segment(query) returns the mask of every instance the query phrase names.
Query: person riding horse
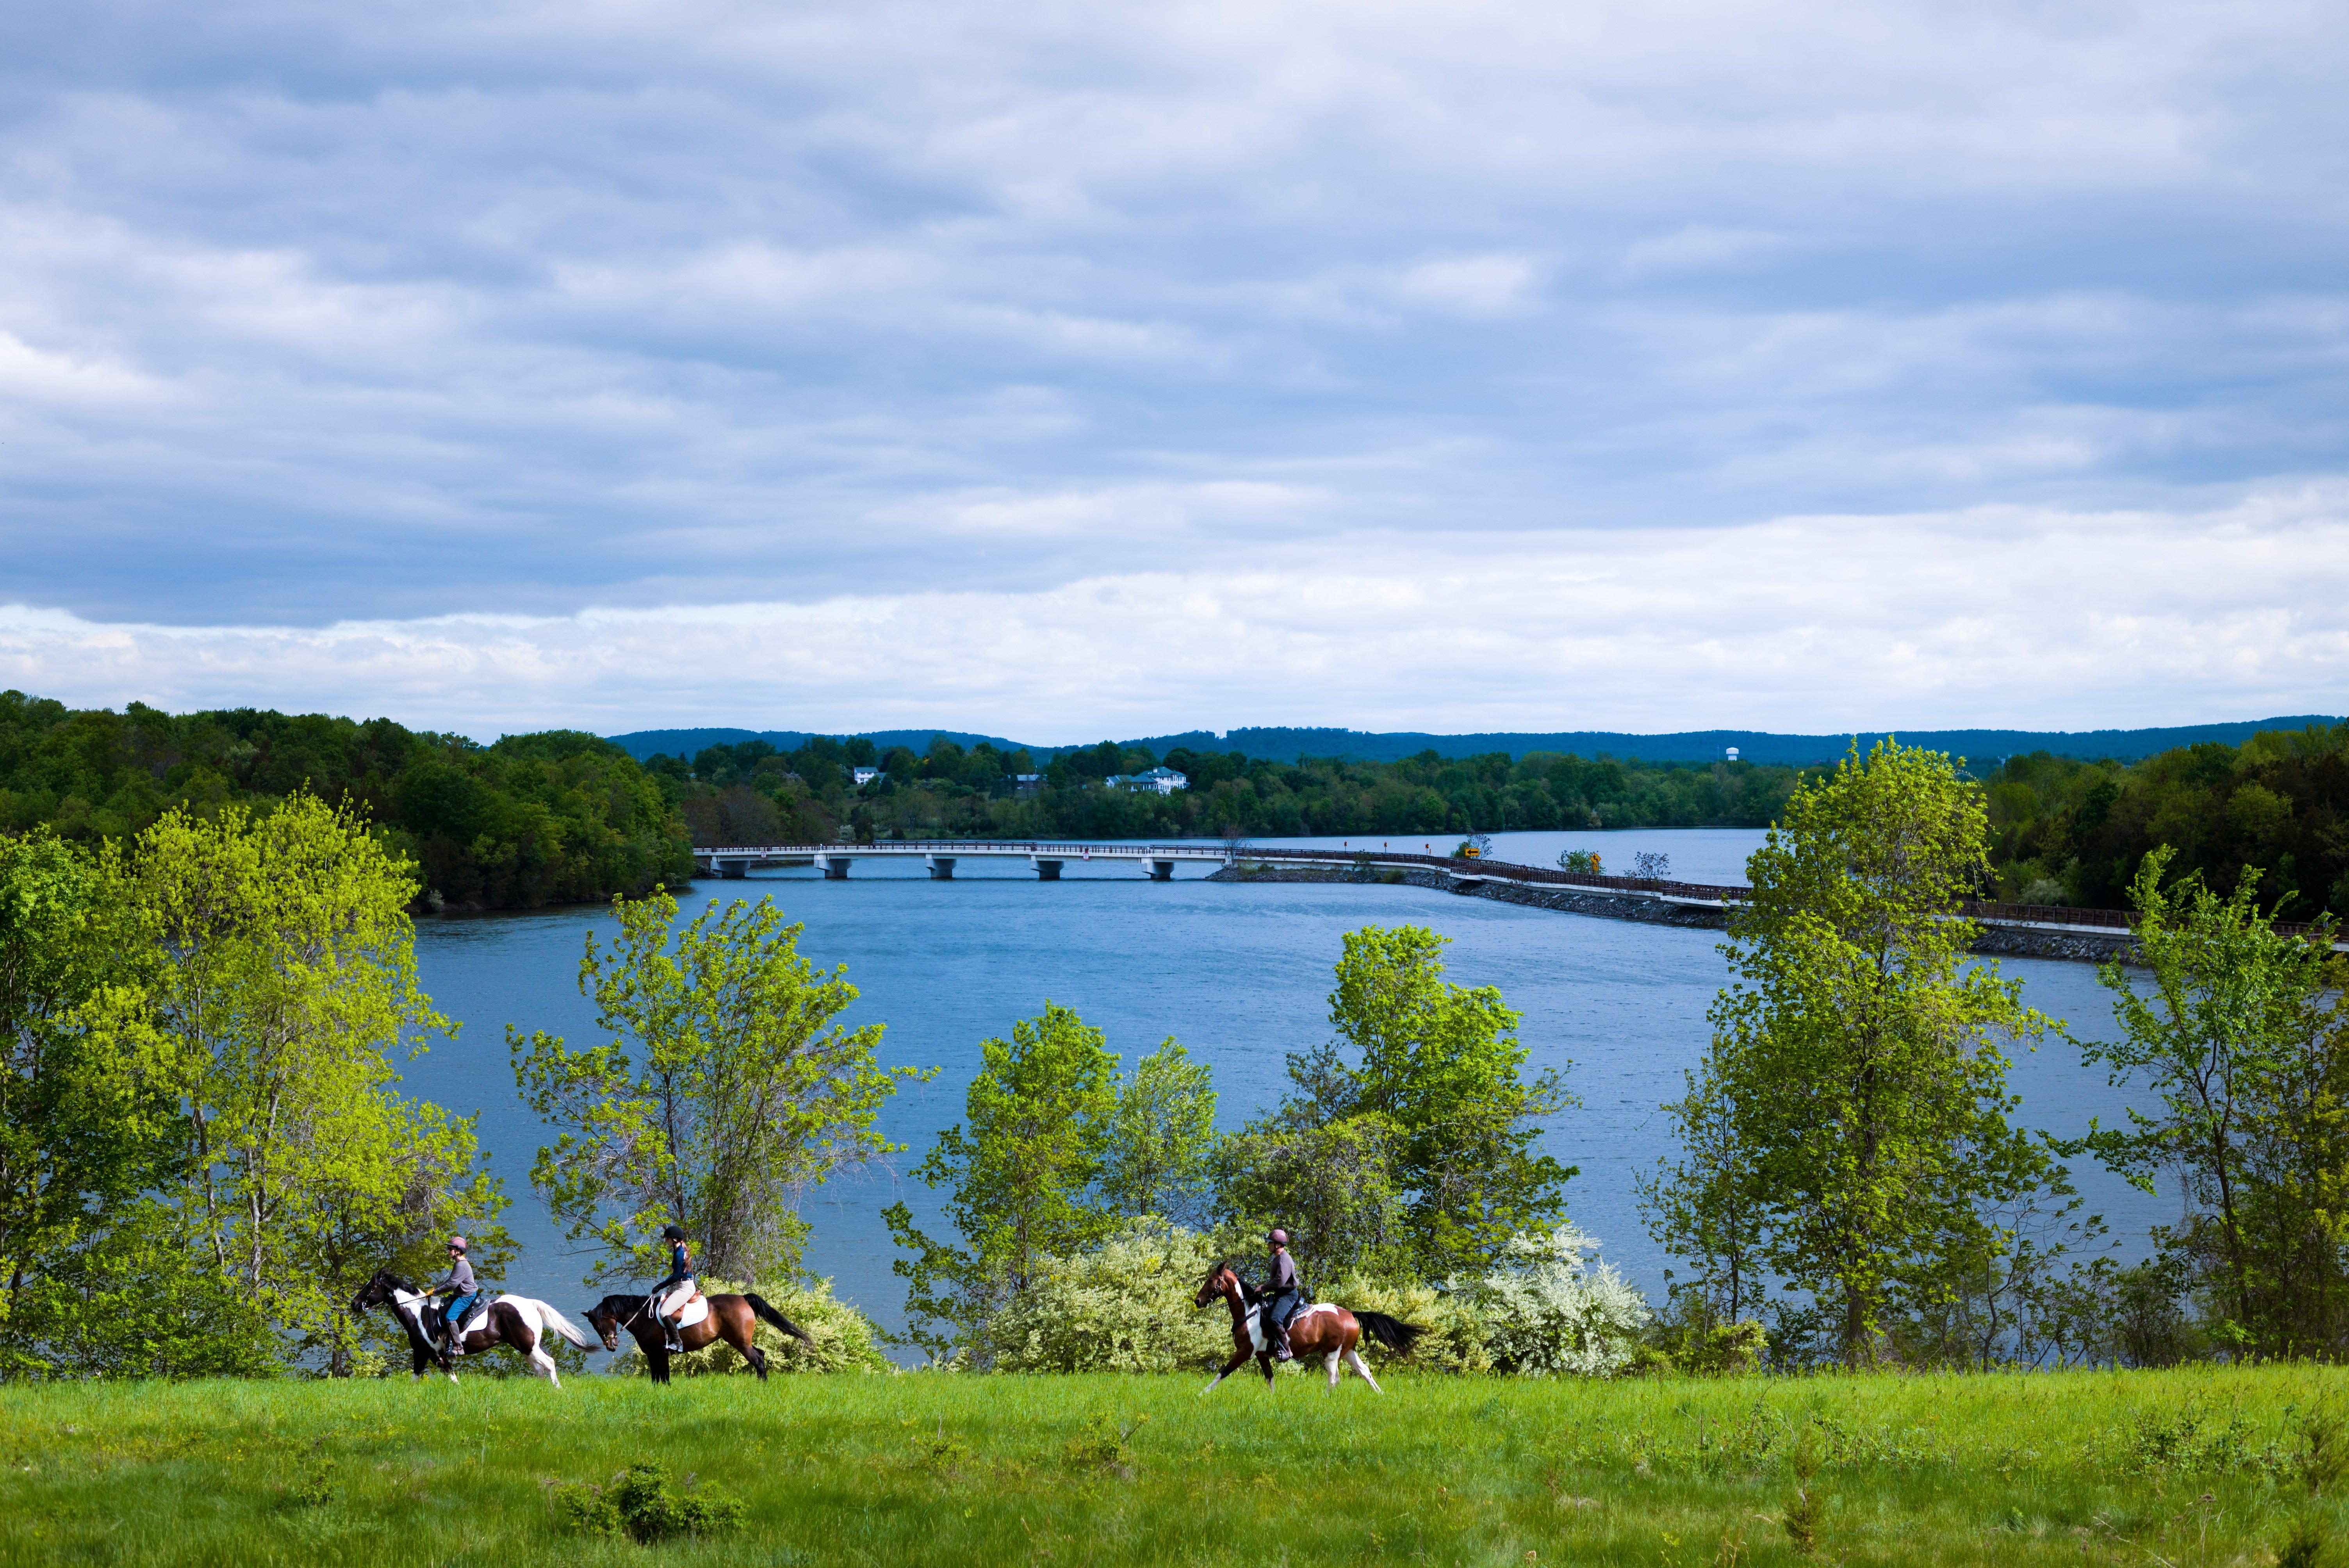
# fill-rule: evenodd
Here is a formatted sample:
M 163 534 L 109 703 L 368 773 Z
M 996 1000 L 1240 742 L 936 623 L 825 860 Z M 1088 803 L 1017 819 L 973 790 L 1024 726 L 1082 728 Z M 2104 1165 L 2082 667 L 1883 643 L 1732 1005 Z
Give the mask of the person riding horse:
M 436 1300 L 446 1294 L 453 1298 L 435 1326 L 435 1338 L 448 1353 L 463 1355 L 462 1318 L 479 1295 L 475 1274 L 467 1258 L 469 1244 L 464 1235 L 450 1235 L 446 1247 L 451 1259 L 450 1274 L 441 1282 L 427 1288 L 424 1294 L 428 1300 Z
M 1302 1304 L 1296 1265 L 1287 1251 L 1288 1236 L 1285 1231 L 1275 1227 L 1267 1238 L 1272 1250 L 1267 1282 L 1262 1291 L 1262 1322 L 1268 1347 L 1278 1361 L 1293 1359 L 1286 1330 Z
M 671 1243 L 670 1274 L 653 1287 L 651 1294 L 654 1309 L 664 1332 L 666 1349 L 671 1354 L 681 1354 L 684 1350 L 678 1321 L 695 1292 L 691 1259 L 684 1229 L 672 1222 L 663 1229 L 662 1237 Z

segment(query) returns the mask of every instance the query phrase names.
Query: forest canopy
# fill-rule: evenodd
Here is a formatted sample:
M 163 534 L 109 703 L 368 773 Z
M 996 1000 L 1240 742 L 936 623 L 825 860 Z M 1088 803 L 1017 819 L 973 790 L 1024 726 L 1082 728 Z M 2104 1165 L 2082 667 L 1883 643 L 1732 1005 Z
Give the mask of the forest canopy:
M 303 793 L 357 810 L 395 853 L 416 862 L 420 907 L 528 908 L 640 893 L 664 881 L 679 884 L 693 872 L 685 829 L 675 808 L 626 752 L 596 736 L 569 730 L 512 737 L 484 746 L 462 736 L 412 732 L 385 718 L 366 720 L 243 709 L 171 715 L 133 702 L 124 711 L 78 710 L 13 691 L 0 692 L 0 832 L 19 833 L 45 826 L 70 842 L 131 839 L 177 807 L 207 818 L 226 805 L 264 802 Z

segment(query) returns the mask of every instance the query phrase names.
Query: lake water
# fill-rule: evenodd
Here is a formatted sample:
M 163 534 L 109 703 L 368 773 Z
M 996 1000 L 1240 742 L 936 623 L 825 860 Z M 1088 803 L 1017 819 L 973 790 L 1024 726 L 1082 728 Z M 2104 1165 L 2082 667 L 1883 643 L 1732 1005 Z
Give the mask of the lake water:
M 843 963 L 862 995 L 846 1019 L 885 1023 L 884 1061 L 944 1068 L 934 1081 L 900 1090 L 880 1122 L 908 1170 L 940 1129 L 958 1121 L 979 1043 L 1053 1001 L 1076 1009 L 1129 1062 L 1171 1034 L 1215 1068 L 1221 1124 L 1235 1128 L 1281 1098 L 1285 1055 L 1327 1038 L 1327 997 L 1343 933 L 1369 923 L 1421 923 L 1447 934 L 1450 979 L 1496 985 L 1524 1016 L 1520 1033 L 1537 1066 L 1562 1065 L 1583 1106 L 1558 1118 L 1547 1146 L 1582 1172 L 1568 1186 L 1570 1214 L 1637 1283 L 1658 1294 L 1667 1262 L 1640 1226 L 1631 1179 L 1666 1150 L 1662 1102 L 1706 1046 L 1705 1010 L 1726 975 L 1714 934 L 1572 915 L 1400 885 L 1210 882 L 1196 866 L 1161 884 L 1126 868 L 1070 863 L 1059 883 L 1040 883 L 1021 861 L 963 860 L 953 882 L 934 882 L 915 860 L 860 860 L 843 882 L 800 870 L 698 883 L 680 900 L 688 915 L 716 900 L 769 896 L 804 928 L 800 951 L 823 967 Z M 551 1137 L 516 1096 L 502 1031 L 509 1023 L 591 1041 L 594 1012 L 574 985 L 585 933 L 614 927 L 608 908 L 420 921 L 417 947 L 423 985 L 462 1032 L 406 1068 L 407 1088 L 481 1119 L 481 1140 L 514 1202 L 504 1219 L 524 1248 L 503 1284 L 570 1308 L 585 1303 L 584 1260 L 570 1256 L 526 1182 L 535 1147 Z M 811 1193 L 809 1265 L 886 1326 L 902 1325 L 902 1291 L 879 1211 L 902 1196 L 939 1236 L 936 1196 L 889 1171 L 871 1171 Z M 1628 870 L 1637 850 L 1670 853 L 1672 875 L 1692 882 L 1740 882 L 1758 830 L 1500 834 L 1495 858 L 1548 865 L 1562 848 L 1598 849 L 1609 871 Z M 2073 1135 L 2095 1115 L 2116 1120 L 2122 1098 L 2060 1041 L 2017 1063 L 2013 1079 L 2027 1125 Z M 2110 1035 L 2110 1007 L 2090 965 L 2008 960 L 2029 1002 L 2089 1038 Z M 2132 1237 L 2175 1211 L 2090 1168 L 2075 1171 L 2092 1205 Z

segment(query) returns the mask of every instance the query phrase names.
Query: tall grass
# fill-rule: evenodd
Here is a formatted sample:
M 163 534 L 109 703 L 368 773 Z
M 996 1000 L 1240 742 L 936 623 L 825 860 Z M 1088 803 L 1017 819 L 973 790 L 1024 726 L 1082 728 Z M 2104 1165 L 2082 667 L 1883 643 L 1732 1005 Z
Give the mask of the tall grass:
M 2156 1373 L 1580 1382 L 1392 1377 L 1382 1399 L 1350 1378 L 1334 1396 L 1298 1377 L 1198 1394 L 1202 1377 L 928 1376 L 696 1379 L 661 1389 L 635 1379 L 576 1377 L 560 1393 L 534 1381 L 135 1384 L 0 1389 L 0 1563 L 405 1564 L 1143 1563 L 2264 1563 L 2296 1532 L 2349 1542 L 2338 1446 L 2349 1373 L 2313 1368 L 2194 1369 Z M 648 1547 L 578 1533 L 559 1501 L 564 1483 L 599 1482 L 647 1458 L 746 1505 L 738 1532 Z

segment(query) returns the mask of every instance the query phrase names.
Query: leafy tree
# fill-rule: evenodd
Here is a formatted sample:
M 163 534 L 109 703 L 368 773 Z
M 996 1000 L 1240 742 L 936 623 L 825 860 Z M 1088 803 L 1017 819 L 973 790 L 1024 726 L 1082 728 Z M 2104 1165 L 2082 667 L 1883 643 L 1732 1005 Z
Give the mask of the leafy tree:
M 1380 1280 L 1413 1275 L 1403 1197 L 1394 1175 L 1395 1130 L 1383 1118 L 1361 1114 L 1301 1126 L 1267 1118 L 1221 1143 L 1216 1153 L 1216 1202 L 1228 1222 L 1257 1235 L 1277 1223 L 1290 1232 L 1292 1253 L 1309 1279 L 1327 1281 L 1348 1274 Z
M 179 1090 L 182 1184 L 175 1196 L 181 1245 L 275 1331 L 278 1354 L 290 1359 L 323 1353 L 330 1371 L 351 1371 L 362 1346 L 345 1305 L 377 1265 L 413 1260 L 436 1235 L 460 1224 L 483 1237 L 492 1262 L 503 1245 L 501 1233 L 482 1223 L 504 1205 L 492 1179 L 478 1169 L 471 1124 L 398 1097 L 389 1054 L 450 1028 L 417 985 L 408 906 L 416 891 L 407 867 L 367 833 L 355 812 L 296 795 L 264 816 L 228 805 L 210 822 L 171 812 L 140 837 L 125 889 L 147 957 L 138 986 L 111 992 L 91 1026 L 115 1049 L 145 1054 Z
M 90 1026 L 107 991 L 136 977 L 134 927 L 121 899 L 117 861 L 39 832 L 20 839 L 0 836 L 0 1376 L 57 1369 L 65 1319 L 89 1312 L 92 1256 L 143 1191 L 171 1181 L 179 1150 L 177 1098 L 153 1065 Z
M 1816 1326 L 1847 1365 L 1873 1361 L 1889 1315 L 1945 1299 L 2013 1241 L 1989 1212 L 2057 1178 L 2044 1150 L 2009 1125 L 2002 1041 L 2037 1038 L 2048 1026 L 1990 965 L 1966 966 L 1973 928 L 1955 913 L 1985 870 L 1983 806 L 1945 757 L 1885 742 L 1797 792 L 1750 865 L 1753 899 L 1733 915 L 1726 952 L 1734 978 L 1713 1006 L 1713 1042 L 1684 1099 L 1670 1107 L 1688 1154 L 1649 1188 L 1650 1222 L 1692 1253 L 1715 1293 L 1723 1265 L 1743 1271 L 1754 1264 L 1817 1303 Z
M 1290 1059 L 1290 1077 L 1299 1090 L 1274 1119 L 1292 1130 L 1319 1128 L 1359 1118 L 1372 1118 L 1386 1130 L 1381 1143 L 1403 1206 L 1403 1250 L 1423 1278 L 1475 1271 L 1498 1256 L 1519 1233 L 1548 1230 L 1563 1214 L 1563 1185 L 1576 1172 L 1536 1149 L 1548 1118 L 1573 1102 L 1555 1068 L 1524 1078 L 1527 1050 L 1514 1034 L 1519 1016 L 1493 987 L 1462 987 L 1444 981 L 1441 952 L 1448 939 L 1422 927 L 1371 927 L 1346 934 L 1330 1014 L 1338 1039 Z
M 959 1247 L 936 1242 L 916 1227 L 910 1209 L 901 1202 L 884 1212 L 893 1238 L 914 1256 L 896 1260 L 894 1270 L 906 1280 L 915 1341 L 939 1354 L 973 1343 L 985 1324 L 1033 1279 L 1043 1259 L 1074 1254 L 1110 1234 L 1119 1219 L 1097 1191 L 1112 1143 L 1117 1109 L 1116 1062 L 1099 1030 L 1086 1026 L 1075 1012 L 1048 1002 L 1041 1016 L 1016 1022 L 1011 1038 L 982 1041 L 980 1068 L 967 1094 L 967 1122 L 946 1130 L 913 1173 L 926 1184 L 949 1191 L 945 1212 L 963 1241 Z
M 913 1068 L 885 1068 L 876 1062 L 883 1025 L 848 1028 L 833 1021 L 858 995 L 843 965 L 823 975 L 797 952 L 802 925 L 787 925 L 771 901 L 712 905 L 675 931 L 678 904 L 664 890 L 645 900 L 615 902 L 620 936 L 608 951 L 589 933 L 577 984 L 595 1002 L 605 1043 L 574 1051 L 560 1037 L 508 1026 L 508 1045 L 523 1097 L 560 1135 L 539 1151 L 531 1180 L 574 1241 L 599 1257 L 589 1281 L 658 1270 L 661 1226 L 678 1221 L 698 1239 L 701 1267 L 745 1282 L 796 1271 L 807 1228 L 796 1207 L 806 1189 L 893 1149 L 871 1126 L 900 1081 L 926 1076 Z
M 1199 1223 L 1207 1207 L 1210 1164 L 1216 1141 L 1214 1120 L 1216 1101 L 1209 1065 L 1193 1060 L 1172 1036 L 1140 1061 L 1119 1091 L 1104 1159 L 1102 1184 L 1105 1199 L 1118 1212 L 1133 1217 L 1155 1216 L 1183 1223 Z
M 2217 1309 L 2213 1331 L 2224 1346 L 2263 1356 L 2338 1356 L 2349 1350 L 2349 1002 L 2342 991 L 2349 971 L 2332 949 L 2329 923 L 2306 939 L 2279 933 L 2258 903 L 2259 870 L 2246 867 L 2232 895 L 2222 900 L 2193 872 L 2167 889 L 2161 880 L 2173 857 L 2166 845 L 2145 856 L 2130 892 L 2138 911 L 2137 960 L 2149 975 L 2143 986 L 2118 959 L 2099 972 L 2114 996 L 2121 1039 L 2083 1047 L 2087 1059 L 2106 1064 L 2116 1087 L 2143 1083 L 2160 1098 L 2156 1114 L 2129 1109 L 2127 1128 L 2095 1128 L 2077 1143 L 2149 1193 L 2163 1170 L 2177 1171 L 2190 1208 L 2184 1224 L 2158 1234 L 2204 1284 Z

